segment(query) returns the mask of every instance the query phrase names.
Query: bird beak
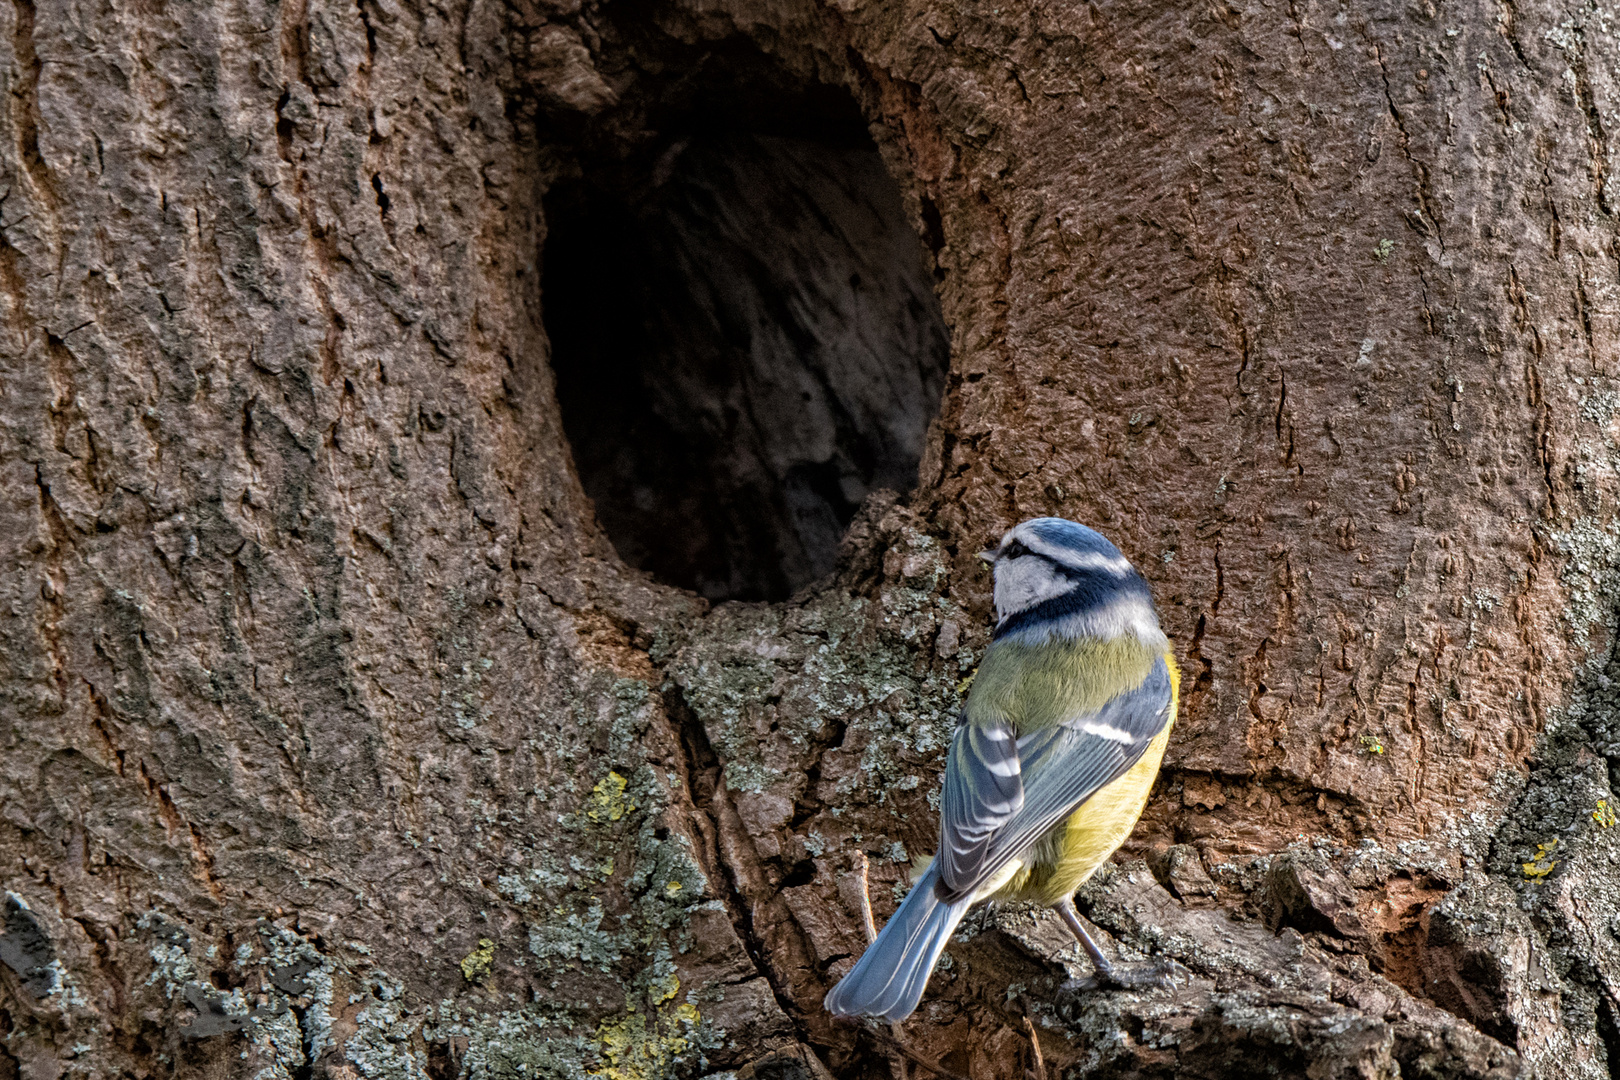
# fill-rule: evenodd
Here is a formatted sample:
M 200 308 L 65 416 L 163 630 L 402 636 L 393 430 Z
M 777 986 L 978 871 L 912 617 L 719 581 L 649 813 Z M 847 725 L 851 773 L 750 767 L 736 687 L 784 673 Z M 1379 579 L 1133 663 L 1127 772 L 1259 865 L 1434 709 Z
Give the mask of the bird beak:
M 990 564 L 994 564 L 998 556 L 998 550 L 988 550 L 979 552 L 978 558 Z

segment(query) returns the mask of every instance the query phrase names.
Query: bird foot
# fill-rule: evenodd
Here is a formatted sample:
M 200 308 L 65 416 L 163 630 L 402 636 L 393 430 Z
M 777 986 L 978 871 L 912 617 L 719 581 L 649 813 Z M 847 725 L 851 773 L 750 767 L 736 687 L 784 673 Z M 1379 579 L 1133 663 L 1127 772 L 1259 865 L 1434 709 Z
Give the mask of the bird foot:
M 1072 995 L 1099 990 L 1132 991 L 1169 988 L 1174 984 L 1176 976 L 1185 973 L 1185 969 L 1172 960 L 1162 960 L 1139 964 L 1112 964 L 1095 969 L 1091 976 L 1067 980 L 1060 988 L 1060 993 Z

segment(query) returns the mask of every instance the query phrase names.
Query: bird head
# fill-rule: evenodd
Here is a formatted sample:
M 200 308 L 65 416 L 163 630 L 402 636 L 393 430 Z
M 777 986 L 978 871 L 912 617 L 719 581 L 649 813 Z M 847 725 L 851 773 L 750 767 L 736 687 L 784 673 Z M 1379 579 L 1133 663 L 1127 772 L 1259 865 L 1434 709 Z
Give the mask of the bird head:
M 1053 638 L 1087 636 L 1109 639 L 1131 633 L 1158 649 L 1165 644 L 1148 585 L 1122 553 L 1099 532 L 1069 520 L 1049 517 L 1026 520 L 1005 533 L 996 549 L 980 553 L 994 569 L 994 601 L 997 617 L 996 637 L 1015 635 L 1032 643 Z

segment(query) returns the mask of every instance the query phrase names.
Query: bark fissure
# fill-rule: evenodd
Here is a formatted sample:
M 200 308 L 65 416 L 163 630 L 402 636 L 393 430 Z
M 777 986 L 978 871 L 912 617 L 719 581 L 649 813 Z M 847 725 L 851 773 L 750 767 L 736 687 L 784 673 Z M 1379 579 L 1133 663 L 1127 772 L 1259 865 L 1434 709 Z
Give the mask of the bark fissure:
M 12 0 L 14 16 L 13 53 L 22 69 L 19 84 L 12 88 L 13 123 L 17 134 L 19 156 L 37 196 L 51 206 L 55 201 L 55 192 L 50 171 L 41 153 L 39 139 L 42 124 L 38 96 L 43 63 L 36 50 L 35 31 L 37 12 L 33 0 Z
M 1446 251 L 1446 243 L 1439 219 L 1433 209 L 1429 167 L 1412 154 L 1412 139 L 1407 129 L 1405 118 L 1395 101 L 1382 45 L 1374 40 L 1373 49 L 1379 68 L 1384 97 L 1389 113 L 1399 132 L 1399 145 L 1403 156 L 1411 168 L 1415 187 L 1414 197 L 1418 207 L 1418 219 L 1409 222 L 1420 235 L 1433 233 L 1443 258 Z
M 1508 43 L 1523 69 L 1533 75 L 1534 71 L 1527 58 L 1516 33 L 1517 19 L 1517 10 L 1514 0 L 1498 0 L 1500 14 L 1497 24 L 1497 30 Z
M 750 841 L 729 800 L 719 758 L 714 752 L 701 719 L 688 707 L 678 686 L 673 686 L 664 693 L 665 710 L 675 721 L 683 753 L 688 794 L 704 844 L 710 880 L 716 885 L 738 937 L 744 944 L 755 973 L 766 980 L 781 1011 L 793 1023 L 801 1039 L 807 1034 L 799 1011 L 779 969 L 771 962 L 770 942 L 754 931 L 758 896 L 750 896 L 746 883 L 758 875 L 758 862 L 742 855 Z
M 1602 213 L 1612 218 L 1614 212 L 1609 202 L 1607 183 L 1609 175 L 1609 145 L 1605 126 L 1592 89 L 1587 60 L 1588 45 L 1584 26 L 1578 25 L 1574 32 L 1578 46 L 1571 57 L 1571 68 L 1575 77 L 1576 92 L 1584 111 L 1591 140 L 1590 149 L 1590 164 L 1594 196 Z

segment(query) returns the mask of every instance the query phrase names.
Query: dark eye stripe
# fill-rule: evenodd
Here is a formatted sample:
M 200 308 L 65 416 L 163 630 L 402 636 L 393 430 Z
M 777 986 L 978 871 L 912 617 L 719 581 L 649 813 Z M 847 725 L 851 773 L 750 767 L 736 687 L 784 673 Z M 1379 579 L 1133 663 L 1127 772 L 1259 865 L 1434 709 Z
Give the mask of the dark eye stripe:
M 1064 577 L 1075 582 L 1095 580 L 1103 572 L 1091 567 L 1079 568 L 1067 564 L 1047 554 L 1033 551 L 1022 542 L 1015 540 L 1000 551 L 997 557 L 998 561 L 1011 560 L 1030 555 L 1040 558 Z

